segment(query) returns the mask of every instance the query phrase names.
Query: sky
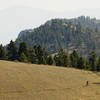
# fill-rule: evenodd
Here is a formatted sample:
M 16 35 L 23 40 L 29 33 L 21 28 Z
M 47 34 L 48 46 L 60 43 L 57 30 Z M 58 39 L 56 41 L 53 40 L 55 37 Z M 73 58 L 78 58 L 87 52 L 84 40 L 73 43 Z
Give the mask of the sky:
M 55 11 L 59 11 L 57 12 L 62 11 L 73 10 L 83 8 L 100 8 L 100 0 L 0 0 L 0 9 L 2 9 L 12 6 L 18 5 L 23 6 L 27 6 L 35 8 L 39 8 Z
M 38 26 L 53 18 L 60 18 L 77 17 L 84 14 L 89 15 L 93 17 L 96 17 L 100 19 L 100 14 L 98 13 L 100 9 L 100 0 L 0 0 L 0 44 L 2 43 L 4 45 L 8 44 L 11 39 L 14 40 L 16 39 L 20 31 L 24 30 L 25 29 L 33 28 Z

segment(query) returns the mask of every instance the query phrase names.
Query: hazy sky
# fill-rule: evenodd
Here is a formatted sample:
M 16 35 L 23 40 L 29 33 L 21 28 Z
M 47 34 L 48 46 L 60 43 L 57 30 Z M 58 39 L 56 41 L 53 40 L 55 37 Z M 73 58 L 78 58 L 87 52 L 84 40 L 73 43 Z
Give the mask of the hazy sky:
M 62 11 L 73 10 L 83 8 L 100 8 L 100 0 L 0 0 L 0 9 L 6 8 L 11 6 L 20 5 L 27 6 L 35 8 L 40 8 L 45 9 L 49 10 L 47 9 L 57 11 L 59 11 L 57 12 Z
M 9 43 L 9 42 L 12 38 L 14 41 L 17 37 L 19 32 L 25 29 L 33 28 L 38 26 L 53 18 L 64 18 L 77 17 L 83 15 L 87 16 L 96 17 L 100 19 L 100 13 L 99 15 L 100 9 L 100 0 L 0 0 L 0 45 L 1 43 L 5 45 L 5 44 Z M 39 9 L 34 9 L 34 8 L 38 8 Z

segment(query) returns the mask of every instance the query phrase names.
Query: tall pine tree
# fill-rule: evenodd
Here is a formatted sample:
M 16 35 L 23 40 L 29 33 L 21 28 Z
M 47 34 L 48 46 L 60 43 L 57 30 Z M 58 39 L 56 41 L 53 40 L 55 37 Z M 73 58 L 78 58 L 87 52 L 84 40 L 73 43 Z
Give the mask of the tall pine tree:
M 25 42 L 21 42 L 23 43 L 20 43 L 19 50 L 18 49 L 19 59 L 22 53 L 23 54 L 24 52 L 24 54 L 27 58 L 28 61 L 30 61 L 30 55 L 28 47 L 26 43 Z
M 53 65 L 54 64 L 54 60 L 52 56 L 48 56 L 47 61 L 48 66 L 49 65 Z
M 96 68 L 96 70 L 100 72 L 100 58 L 99 56 Z
M 82 69 L 86 68 L 85 67 L 85 61 L 83 57 L 79 57 L 77 64 L 77 68 Z
M 72 67 L 77 67 L 77 65 L 79 57 L 76 51 L 74 50 L 70 56 L 71 64 Z
M 8 53 L 8 59 L 11 60 L 16 60 L 18 55 L 17 50 L 17 48 L 16 43 L 11 40 L 7 47 Z
M 26 62 L 27 64 L 28 60 L 25 54 L 23 52 L 20 54 L 19 61 L 22 62 Z
M 4 60 L 5 59 L 7 58 L 6 54 L 7 54 L 5 49 L 1 44 L 0 47 L 0 59 Z
M 90 70 L 95 71 L 96 70 L 96 66 L 97 58 L 96 54 L 93 50 L 93 52 L 91 52 L 89 56 L 89 60 Z
M 30 51 L 30 59 L 31 63 L 36 64 L 38 64 L 38 58 L 35 52 L 35 49 L 34 48 L 30 48 L 29 53 Z
M 58 54 L 54 56 L 54 59 L 57 66 L 65 66 L 65 67 L 69 66 L 69 58 L 67 53 L 62 49 L 58 52 Z

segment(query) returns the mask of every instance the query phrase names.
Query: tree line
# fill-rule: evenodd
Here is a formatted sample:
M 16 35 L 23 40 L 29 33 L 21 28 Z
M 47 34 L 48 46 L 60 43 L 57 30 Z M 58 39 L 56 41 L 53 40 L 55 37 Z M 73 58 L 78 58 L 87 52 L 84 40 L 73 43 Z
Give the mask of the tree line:
M 48 53 L 48 52 L 44 47 L 43 49 L 40 45 L 36 45 L 32 48 L 33 47 L 28 48 L 28 45 L 24 42 L 20 43 L 19 47 L 18 48 L 15 42 L 11 40 L 9 44 L 5 47 L 1 44 L 0 47 L 0 59 L 3 60 L 16 61 L 29 63 L 36 64 L 52 65 L 68 67 L 72 67 L 80 69 L 95 71 L 100 71 L 100 56 L 99 58 L 93 50 L 88 56 L 88 58 L 84 58 L 83 56 L 79 56 L 78 52 L 74 50 L 71 54 L 70 54 L 63 49 L 60 49 L 60 50 L 57 54 L 53 55 Z

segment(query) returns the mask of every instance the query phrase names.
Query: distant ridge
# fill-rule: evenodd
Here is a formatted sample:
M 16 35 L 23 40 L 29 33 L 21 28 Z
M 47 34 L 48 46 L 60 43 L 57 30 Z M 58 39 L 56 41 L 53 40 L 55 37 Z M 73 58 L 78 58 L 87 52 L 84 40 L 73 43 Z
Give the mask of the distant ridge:
M 19 35 L 20 37 L 17 38 L 16 43 L 19 44 L 21 42 L 25 41 L 28 45 L 30 47 L 38 44 L 47 49 L 50 53 L 54 53 L 58 52 L 61 48 L 63 48 L 69 52 L 74 51 L 72 50 L 76 50 L 78 51 L 80 55 L 86 55 L 90 53 L 92 51 L 96 51 L 99 55 L 100 51 L 100 20 L 95 19 L 97 18 L 93 18 L 91 19 L 90 17 L 80 16 L 81 17 L 70 19 L 53 19 L 48 21 L 43 25 L 30 31 L 30 30 L 25 31 L 27 30 L 21 32 Z

